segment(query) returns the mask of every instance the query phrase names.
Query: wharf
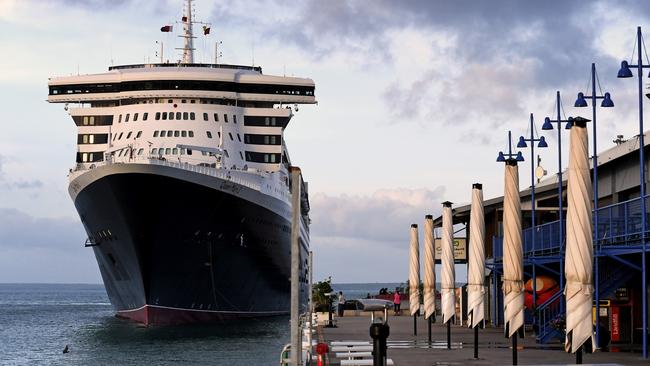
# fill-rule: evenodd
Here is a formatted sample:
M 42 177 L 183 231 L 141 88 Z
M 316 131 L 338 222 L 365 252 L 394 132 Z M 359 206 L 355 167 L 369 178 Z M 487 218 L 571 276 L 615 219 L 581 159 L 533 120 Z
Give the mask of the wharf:
M 488 328 L 479 330 L 479 359 L 473 359 L 473 330 L 463 326 L 452 326 L 451 332 L 452 350 L 446 349 L 446 327 L 439 323 L 432 324 L 432 337 L 433 347 L 428 346 L 428 325 L 422 316 L 417 319 L 418 336 L 413 336 L 413 318 L 409 316 L 389 316 L 390 335 L 387 341 L 388 345 L 387 353 L 396 366 L 468 365 L 511 365 L 512 361 L 511 341 L 503 336 L 503 328 Z M 531 331 L 523 340 L 518 338 L 518 364 L 550 365 L 555 364 L 575 364 L 575 355 L 564 352 L 562 344 L 542 345 L 536 343 Z M 337 319 L 337 328 L 327 328 L 318 325 L 317 336 L 318 342 L 346 341 L 372 341 L 369 335 L 370 316 L 347 316 Z M 593 354 L 583 354 L 583 364 L 649 365 L 648 361 L 643 359 L 640 352 L 598 352 Z M 329 365 L 338 365 L 339 363 L 334 354 L 329 353 Z

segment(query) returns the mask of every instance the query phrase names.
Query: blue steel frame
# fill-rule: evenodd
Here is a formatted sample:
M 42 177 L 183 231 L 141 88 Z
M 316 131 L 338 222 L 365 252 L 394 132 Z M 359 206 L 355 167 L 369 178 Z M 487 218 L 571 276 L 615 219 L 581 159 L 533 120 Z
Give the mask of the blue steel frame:
M 640 197 L 645 197 L 646 193 L 645 176 L 644 140 L 643 117 L 643 68 L 650 68 L 650 65 L 644 65 L 642 60 L 643 40 L 640 25 L 637 29 L 637 65 L 628 65 L 628 67 L 637 68 L 638 84 L 639 116 L 639 128 L 640 180 Z M 648 359 L 647 334 L 648 330 L 647 307 L 647 295 L 648 291 L 647 287 L 646 268 L 646 239 L 645 235 L 646 221 L 646 205 L 644 201 L 642 205 L 642 226 L 643 232 L 641 240 L 642 250 L 642 328 L 643 357 Z
M 593 154 L 592 158 L 593 166 L 593 204 L 594 212 L 598 212 L 599 205 L 598 201 L 599 197 L 598 180 L 598 153 L 597 148 L 596 109 L 596 103 L 597 99 L 604 99 L 605 95 L 596 95 L 596 68 L 595 63 L 591 63 L 591 82 L 592 88 L 590 96 L 586 95 L 583 97 L 586 99 L 591 99 L 592 108 L 593 136 Z M 593 222 L 595 230 L 594 251 L 595 251 L 594 260 L 595 296 L 596 316 L 597 321 L 596 332 L 596 342 L 597 348 L 600 334 L 598 323 L 600 319 L 600 315 L 599 268 L 599 259 L 600 247 L 598 244 L 598 235 L 599 215 L 597 214 L 593 216 Z

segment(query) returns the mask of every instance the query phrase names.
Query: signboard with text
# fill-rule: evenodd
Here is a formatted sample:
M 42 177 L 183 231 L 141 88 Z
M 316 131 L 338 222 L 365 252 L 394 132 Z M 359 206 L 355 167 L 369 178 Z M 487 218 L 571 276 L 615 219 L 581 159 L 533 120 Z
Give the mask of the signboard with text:
M 454 238 L 454 255 L 455 263 L 467 263 L 467 251 L 466 238 Z M 435 249 L 435 253 L 436 263 L 441 263 L 441 246 L 442 238 L 435 238 L 434 241 Z

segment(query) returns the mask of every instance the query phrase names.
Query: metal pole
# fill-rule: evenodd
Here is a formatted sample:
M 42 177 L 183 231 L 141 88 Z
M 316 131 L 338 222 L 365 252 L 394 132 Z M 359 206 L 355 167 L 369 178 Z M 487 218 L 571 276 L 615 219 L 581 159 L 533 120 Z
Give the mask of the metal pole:
M 450 318 L 449 321 L 447 323 L 447 349 L 451 349 L 451 324 L 452 320 Z
M 297 366 L 301 364 L 301 332 L 299 324 L 300 288 L 301 284 L 299 279 L 300 273 L 300 221 L 301 207 L 300 203 L 301 189 L 301 172 L 299 167 L 291 167 L 291 184 L 292 220 L 291 243 L 291 340 L 290 360 L 292 365 Z
M 428 319 L 428 340 L 430 346 L 432 342 L 432 317 L 431 315 Z
M 562 126 L 561 119 L 561 106 L 560 91 L 557 91 L 556 96 L 557 112 L 558 134 L 558 197 L 559 219 L 559 238 L 560 258 L 562 258 L 564 249 L 563 240 L 564 240 L 563 209 L 563 192 L 562 169 L 562 156 L 561 152 L 562 148 L 561 139 Z M 560 260 L 560 291 L 564 291 L 564 264 L 562 260 Z M 564 313 L 565 304 L 563 299 L 560 303 L 560 313 Z
M 530 126 L 531 160 L 530 158 L 531 166 L 531 235 L 533 258 L 535 255 L 535 222 L 536 224 L 535 215 L 535 185 L 534 168 L 535 164 L 534 160 L 534 145 L 535 141 L 534 132 L 534 117 L 532 112 L 530 115 Z M 532 295 L 533 303 L 532 308 L 535 309 L 537 305 L 536 282 L 536 266 L 533 259 L 532 266 Z M 536 316 L 533 316 L 533 326 L 536 322 Z
M 583 363 L 582 358 L 582 345 L 576 352 L 576 364 L 581 364 Z
M 389 328 L 388 324 L 384 323 L 373 323 L 370 327 L 370 335 L 373 340 L 373 366 L 386 366 L 387 360 L 386 340 L 389 335 Z
M 598 175 L 597 171 L 598 165 L 597 139 L 596 120 L 596 72 L 595 63 L 592 63 L 591 68 L 592 98 L 592 117 L 593 139 L 593 155 L 592 159 L 593 167 L 593 184 L 594 218 L 593 216 L 595 230 L 594 247 L 594 262 L 595 296 L 596 318 L 596 348 L 599 348 L 599 337 L 600 333 L 599 328 L 600 313 L 599 298 L 599 267 L 598 254 L 599 250 L 598 239 L 599 218 L 598 207 L 599 207 L 598 200 L 599 196 L 598 189 Z
M 478 325 L 474 327 L 474 358 L 477 359 L 478 359 L 478 330 L 479 326 Z
M 639 126 L 640 176 L 640 190 L 642 218 L 642 308 L 642 329 L 643 357 L 648 359 L 647 338 L 647 297 L 646 260 L 646 204 L 645 173 L 644 142 L 643 113 L 643 83 L 642 79 L 643 75 L 642 54 L 642 38 L 641 27 L 637 27 L 638 64 L 637 62 L 638 72 L 639 108 Z
M 413 332 L 414 336 L 417 336 L 417 313 L 413 315 Z
M 515 332 L 512 336 L 512 363 L 513 365 L 517 365 L 518 364 L 517 359 L 517 332 Z

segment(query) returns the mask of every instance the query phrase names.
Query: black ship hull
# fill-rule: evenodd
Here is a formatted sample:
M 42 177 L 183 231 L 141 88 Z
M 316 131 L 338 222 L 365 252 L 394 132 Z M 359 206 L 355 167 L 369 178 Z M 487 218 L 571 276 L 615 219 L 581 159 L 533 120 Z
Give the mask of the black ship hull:
M 286 217 L 234 194 L 185 179 L 160 174 L 125 172 L 118 174 L 107 174 L 89 183 L 77 193 L 74 202 L 87 232 L 109 297 L 119 316 L 145 324 L 172 324 L 221 320 L 230 318 L 280 315 L 289 313 L 290 297 L 290 243 L 291 223 Z M 301 277 L 303 304 L 306 299 L 306 281 Z M 306 247 L 303 248 L 302 258 L 306 258 Z

